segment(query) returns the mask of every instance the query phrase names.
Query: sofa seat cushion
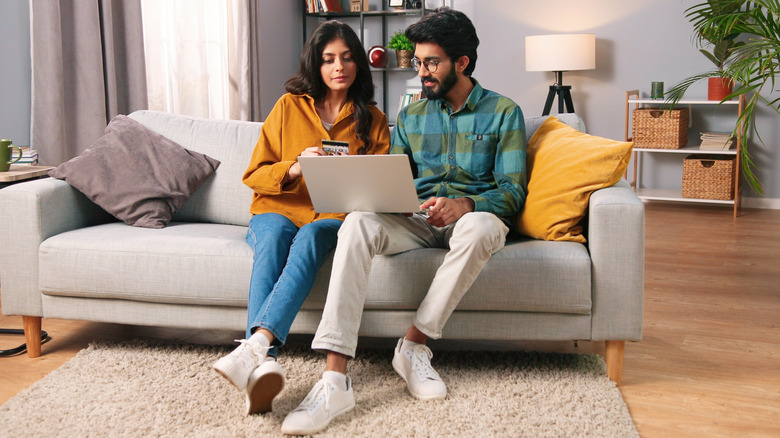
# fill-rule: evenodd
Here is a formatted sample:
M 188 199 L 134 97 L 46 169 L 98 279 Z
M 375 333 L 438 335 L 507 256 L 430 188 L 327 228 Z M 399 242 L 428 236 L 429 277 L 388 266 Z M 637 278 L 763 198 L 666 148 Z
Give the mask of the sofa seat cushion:
M 542 241 L 524 238 L 507 244 L 502 250 L 493 255 L 475 282 L 457 306 L 458 311 L 503 311 L 546 312 L 576 314 L 589 314 L 591 310 L 591 261 L 587 248 L 581 243 Z M 447 253 L 442 249 L 419 249 L 392 256 L 378 256 L 374 259 L 366 297 L 365 310 L 387 310 L 416 309 L 423 299 L 432 279 Z M 312 292 L 304 304 L 304 308 L 315 309 L 324 306 L 327 288 L 327 274 L 330 270 L 330 260 L 323 265 Z
M 246 307 L 253 254 L 245 240 L 246 227 L 217 224 L 171 222 L 166 228 L 158 229 L 139 228 L 116 222 L 70 231 L 49 238 L 41 244 L 39 253 L 40 269 L 40 288 L 43 294 L 50 295 L 131 300 L 149 302 L 202 305 L 207 304 Z
M 253 255 L 245 239 L 246 227 L 227 225 L 173 222 L 163 229 L 144 229 L 120 223 L 106 224 L 63 233 L 45 240 L 40 247 L 40 288 L 45 295 L 114 299 L 159 303 L 221 306 L 246 308 Z M 580 243 L 542 241 L 523 239 L 509 243 L 493 256 L 457 307 L 460 311 L 508 311 L 589 314 L 591 309 L 591 261 L 586 247 Z M 444 249 L 420 249 L 392 256 L 377 256 L 374 260 L 366 296 L 365 310 L 413 310 L 418 307 L 446 253 Z M 319 310 L 324 306 L 333 257 L 328 257 L 319 272 L 311 293 L 302 308 Z

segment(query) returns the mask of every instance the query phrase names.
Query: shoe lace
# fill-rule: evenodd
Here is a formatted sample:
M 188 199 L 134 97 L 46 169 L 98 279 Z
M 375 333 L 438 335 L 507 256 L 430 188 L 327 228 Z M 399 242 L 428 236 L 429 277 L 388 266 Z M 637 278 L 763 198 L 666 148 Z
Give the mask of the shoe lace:
M 423 345 L 416 345 L 411 352 L 411 356 L 412 368 L 413 370 L 421 381 L 426 380 L 441 380 L 441 378 L 437 372 L 433 368 L 430 362 L 433 354 L 427 346 Z
M 331 385 L 323 380 L 319 380 L 315 385 L 299 406 L 294 410 L 299 411 L 306 411 L 310 413 L 314 411 L 324 402 L 326 411 L 329 410 L 329 403 L 331 390 Z
M 262 362 L 271 347 L 264 347 L 248 341 L 247 339 L 234 340 L 241 344 L 236 350 L 238 358 L 248 366 L 251 364 L 255 356 L 258 363 Z M 244 354 L 244 351 L 249 351 L 250 354 Z

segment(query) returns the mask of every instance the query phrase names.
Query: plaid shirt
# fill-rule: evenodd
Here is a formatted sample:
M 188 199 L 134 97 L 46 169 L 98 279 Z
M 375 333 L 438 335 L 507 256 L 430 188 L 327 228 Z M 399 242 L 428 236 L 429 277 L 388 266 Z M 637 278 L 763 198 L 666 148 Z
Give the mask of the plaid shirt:
M 433 197 L 468 197 L 474 201 L 476 211 L 492 212 L 512 228 L 515 217 L 522 208 L 526 197 L 526 144 L 524 119 L 521 108 L 511 100 L 494 92 L 483 89 L 477 81 L 472 79 L 474 87 L 463 107 L 455 113 L 445 100 L 435 100 L 421 99 L 411 104 L 400 112 L 392 136 L 390 153 L 396 154 L 403 153 L 409 155 L 418 195 L 421 201 Z

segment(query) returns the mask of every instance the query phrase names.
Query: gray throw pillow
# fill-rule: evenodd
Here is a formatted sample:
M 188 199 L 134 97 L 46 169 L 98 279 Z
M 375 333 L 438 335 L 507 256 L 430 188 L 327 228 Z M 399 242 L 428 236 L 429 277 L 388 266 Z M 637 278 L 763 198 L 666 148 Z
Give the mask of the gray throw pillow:
M 220 162 L 206 155 L 188 150 L 177 143 L 150 130 L 140 123 L 124 115 L 118 115 L 106 127 L 105 134 L 81 154 L 48 172 L 51 177 L 63 179 L 109 213 L 130 225 L 151 228 L 163 228 L 194 191 L 216 170 Z

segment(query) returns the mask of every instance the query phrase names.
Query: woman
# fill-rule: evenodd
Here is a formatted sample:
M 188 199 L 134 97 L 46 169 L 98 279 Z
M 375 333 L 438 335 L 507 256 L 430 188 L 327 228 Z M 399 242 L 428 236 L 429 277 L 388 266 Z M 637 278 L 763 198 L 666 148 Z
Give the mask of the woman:
M 264 123 L 243 182 L 254 191 L 247 241 L 254 251 L 254 262 L 250 285 L 247 336 L 235 350 L 215 363 L 214 368 L 240 390 L 246 389 L 248 414 L 271 411 L 273 399 L 284 386 L 284 372 L 275 359 L 277 348 L 284 344 L 291 325 L 314 281 L 317 272 L 325 257 L 335 246 L 338 230 L 346 214 L 320 214 L 314 210 L 296 157 L 326 155 L 320 144 L 324 138 L 349 142 L 349 154 L 385 154 L 389 148 L 389 131 L 386 116 L 374 105 L 374 87 L 366 55 L 358 37 L 350 27 L 337 21 L 326 21 L 315 30 L 304 46 L 299 72 L 286 82 L 287 93 L 280 98 Z

